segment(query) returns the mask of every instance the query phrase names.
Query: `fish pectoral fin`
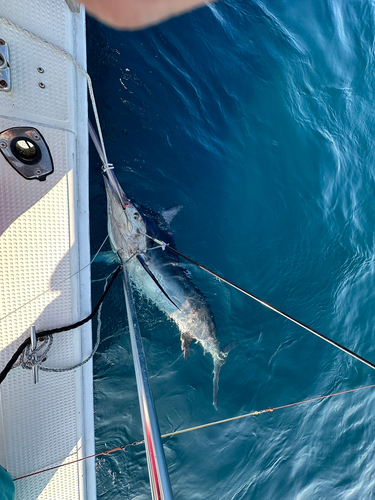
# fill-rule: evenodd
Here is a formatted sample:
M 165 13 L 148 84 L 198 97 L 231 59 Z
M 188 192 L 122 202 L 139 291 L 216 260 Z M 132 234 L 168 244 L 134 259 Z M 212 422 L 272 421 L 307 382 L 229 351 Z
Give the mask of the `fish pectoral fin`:
M 184 359 L 187 359 L 188 357 L 189 349 L 192 338 L 188 333 L 182 333 L 181 336 L 181 348 L 184 352 Z

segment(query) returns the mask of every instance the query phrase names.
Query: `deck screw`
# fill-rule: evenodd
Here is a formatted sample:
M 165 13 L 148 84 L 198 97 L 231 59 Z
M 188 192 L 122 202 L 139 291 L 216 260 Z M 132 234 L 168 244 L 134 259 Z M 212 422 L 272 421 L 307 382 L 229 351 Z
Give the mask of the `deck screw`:
M 38 67 L 37 70 L 39 73 L 44 73 L 44 69 L 42 67 Z
M 44 89 L 45 88 L 45 84 L 41 82 L 38 83 L 40 84 L 38 84 L 40 88 Z

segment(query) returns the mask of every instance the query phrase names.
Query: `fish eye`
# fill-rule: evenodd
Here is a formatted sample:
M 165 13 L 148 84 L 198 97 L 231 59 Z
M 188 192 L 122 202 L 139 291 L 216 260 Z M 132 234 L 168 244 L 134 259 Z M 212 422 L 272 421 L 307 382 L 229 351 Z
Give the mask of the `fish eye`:
M 140 219 L 139 218 L 139 213 L 135 212 L 133 215 L 133 218 L 136 220 Z

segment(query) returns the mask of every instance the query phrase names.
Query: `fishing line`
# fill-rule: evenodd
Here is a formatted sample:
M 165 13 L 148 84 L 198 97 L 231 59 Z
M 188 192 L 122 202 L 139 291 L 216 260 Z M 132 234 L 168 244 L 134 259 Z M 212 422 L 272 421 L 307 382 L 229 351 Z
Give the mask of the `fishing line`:
M 237 416 L 192 427 L 175 431 L 161 435 L 162 438 L 172 437 L 181 434 L 233 421 L 272 412 L 283 409 L 289 408 L 303 404 L 309 403 L 314 401 L 318 401 L 345 394 L 359 391 L 375 387 L 375 384 L 370 385 L 321 396 L 316 397 L 305 400 L 271 408 L 269 408 Z M 128 447 L 144 444 L 144 440 L 140 441 L 136 441 L 108 450 L 103 451 L 96 454 L 92 455 L 51 467 L 12 479 L 15 481 L 33 476 L 65 466 L 75 464 L 78 462 L 97 457 L 110 454 L 121 450 L 126 452 Z
M 167 249 L 190 262 L 199 268 L 215 277 L 256 301 L 264 306 L 280 315 L 304 329 L 351 356 L 357 360 L 370 367 L 375 370 L 375 364 L 374 364 L 353 351 L 323 334 L 305 324 L 288 314 L 256 296 L 245 289 L 234 283 L 180 252 L 166 243 L 144 233 L 143 234 L 164 248 Z
M 229 422 L 263 414 L 304 404 L 309 403 L 315 401 L 319 401 L 333 397 L 375 387 L 375 384 L 371 384 L 373 385 L 364 386 L 357 388 L 347 390 L 316 397 L 301 401 L 287 404 L 276 407 L 255 411 L 249 413 L 228 418 L 188 428 L 175 431 L 165 434 L 161 435 L 162 438 L 170 437 L 181 434 L 217 425 Z
M 85 457 L 79 459 L 54 466 L 22 476 L 12 479 L 15 481 L 34 476 L 42 473 L 61 468 L 61 467 L 78 463 L 85 460 L 103 455 L 107 455 L 116 451 L 122 450 L 126 452 L 128 446 L 134 446 L 145 443 L 142 441 L 139 442 L 135 441 L 135 442 L 126 444 L 127 445 L 122 445 L 118 447 Z

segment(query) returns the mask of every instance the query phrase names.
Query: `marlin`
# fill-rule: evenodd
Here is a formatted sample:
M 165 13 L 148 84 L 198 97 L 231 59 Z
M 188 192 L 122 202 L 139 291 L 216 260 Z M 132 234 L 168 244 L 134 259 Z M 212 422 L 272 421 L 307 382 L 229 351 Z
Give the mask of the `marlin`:
M 204 353 L 209 352 L 213 359 L 213 405 L 217 410 L 217 397 L 220 369 L 225 362 L 229 351 L 233 346 L 232 344 L 221 351 L 216 335 L 216 328 L 211 311 L 203 295 L 194 284 L 188 272 L 181 264 L 179 257 L 158 244 L 154 239 L 175 248 L 172 234 L 169 229 L 172 220 L 182 207 L 176 206 L 156 214 L 142 208 L 132 201 L 123 190 L 113 170 L 107 170 L 104 175 L 108 213 L 108 229 L 112 250 L 116 253 L 127 270 L 133 285 L 170 318 L 175 322 L 180 332 L 181 344 L 185 359 L 187 359 L 191 341 L 194 340 L 202 345 Z

